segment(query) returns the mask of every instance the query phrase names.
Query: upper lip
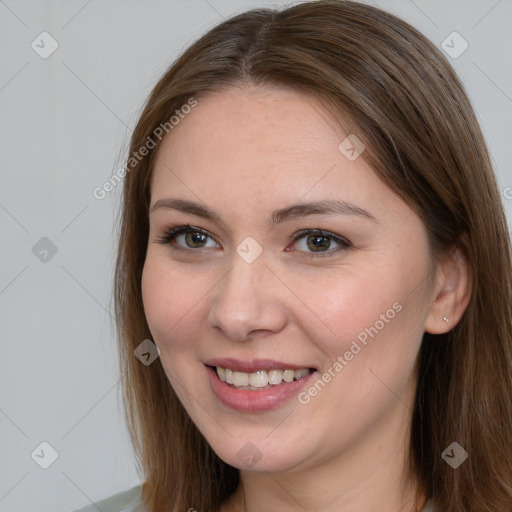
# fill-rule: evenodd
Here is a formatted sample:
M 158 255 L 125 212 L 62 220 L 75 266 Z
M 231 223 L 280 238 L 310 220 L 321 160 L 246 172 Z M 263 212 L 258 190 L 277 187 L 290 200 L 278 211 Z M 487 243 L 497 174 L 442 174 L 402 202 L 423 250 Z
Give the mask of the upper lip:
M 290 369 L 297 370 L 307 368 L 315 369 L 311 366 L 306 364 L 300 365 L 290 363 L 267 359 L 240 360 L 232 358 L 216 358 L 214 359 L 209 359 L 203 363 L 208 366 L 227 368 L 236 371 L 247 373 L 252 373 L 261 370 L 279 370 Z

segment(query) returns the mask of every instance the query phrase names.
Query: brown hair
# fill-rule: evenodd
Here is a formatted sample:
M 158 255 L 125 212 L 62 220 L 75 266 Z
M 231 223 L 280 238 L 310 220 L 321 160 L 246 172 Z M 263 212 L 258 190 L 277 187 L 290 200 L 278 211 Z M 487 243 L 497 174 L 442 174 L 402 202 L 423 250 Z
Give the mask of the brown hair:
M 319 1 L 302 3 L 283 10 L 257 9 L 235 16 L 219 24 L 187 49 L 161 78 L 150 95 L 131 138 L 130 155 L 144 145 L 155 129 L 192 97 L 199 99 L 208 92 L 244 84 L 282 86 L 317 97 L 338 117 L 351 123 L 351 129 L 366 145 L 364 156 L 379 177 L 412 207 L 426 225 L 432 254 L 437 258 L 464 236 L 472 268 L 472 295 L 460 322 L 444 335 L 425 334 L 420 351 L 418 379 L 410 442 L 410 468 L 433 499 L 434 509 L 446 512 L 509 512 L 512 508 L 512 271 L 510 242 L 504 212 L 484 138 L 464 88 L 444 56 L 427 38 L 405 22 L 377 8 L 352 1 Z M 221 460 L 198 431 L 174 393 L 159 361 L 145 367 L 133 355 L 134 348 L 151 335 L 145 318 L 141 290 L 141 278 L 148 241 L 151 174 L 159 145 L 134 165 L 125 177 L 115 280 L 115 303 L 127 421 L 144 478 L 143 497 L 149 512 L 180 511 L 194 507 L 202 512 L 215 512 L 238 485 L 239 471 Z M 455 440 L 469 453 L 466 461 L 454 470 L 440 455 Z

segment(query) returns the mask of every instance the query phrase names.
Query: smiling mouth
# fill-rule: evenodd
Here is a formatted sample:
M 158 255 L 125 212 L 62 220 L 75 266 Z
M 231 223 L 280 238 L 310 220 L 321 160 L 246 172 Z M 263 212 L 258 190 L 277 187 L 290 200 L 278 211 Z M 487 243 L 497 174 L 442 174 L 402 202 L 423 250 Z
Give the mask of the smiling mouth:
M 212 368 L 214 368 L 220 380 L 235 389 L 254 391 L 260 391 L 296 381 L 306 377 L 315 371 L 315 369 L 306 368 L 294 370 L 295 369 L 282 369 L 260 370 L 249 373 L 237 371 L 227 368 L 217 366 Z

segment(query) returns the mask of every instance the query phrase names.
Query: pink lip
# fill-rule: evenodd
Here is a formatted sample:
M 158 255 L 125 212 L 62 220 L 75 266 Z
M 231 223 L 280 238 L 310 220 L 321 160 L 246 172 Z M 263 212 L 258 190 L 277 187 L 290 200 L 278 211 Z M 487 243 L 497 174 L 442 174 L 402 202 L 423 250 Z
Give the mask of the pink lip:
M 212 390 L 217 399 L 229 408 L 244 412 L 250 413 L 267 411 L 278 407 L 285 403 L 298 394 L 299 392 L 318 372 L 313 372 L 297 381 L 286 383 L 285 382 L 267 389 L 256 391 L 237 389 L 220 380 L 214 368 L 207 366 L 206 368 Z M 291 368 L 288 366 L 278 366 L 274 365 L 273 368 L 281 368 L 300 369 L 299 367 Z M 257 369 L 264 369 L 261 365 Z M 234 369 L 227 365 L 228 368 Z
M 205 365 L 210 366 L 226 368 L 236 371 L 250 373 L 262 370 L 283 369 L 281 370 L 290 369 L 297 370 L 307 368 L 313 368 L 306 365 L 299 366 L 294 364 L 264 359 L 256 359 L 248 361 L 244 361 L 231 358 L 216 358 L 204 362 Z

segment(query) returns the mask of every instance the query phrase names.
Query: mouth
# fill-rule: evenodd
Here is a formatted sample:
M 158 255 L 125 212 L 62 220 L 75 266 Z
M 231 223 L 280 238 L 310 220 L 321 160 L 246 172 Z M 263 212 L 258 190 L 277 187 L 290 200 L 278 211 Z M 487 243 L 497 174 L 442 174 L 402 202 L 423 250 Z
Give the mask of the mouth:
M 205 362 L 212 392 L 223 405 L 241 412 L 261 412 L 276 408 L 284 404 L 299 393 L 302 388 L 319 372 L 316 368 L 268 360 L 241 361 L 233 359 L 218 359 Z
M 253 391 L 259 391 L 269 389 L 273 387 L 282 385 L 282 383 L 290 383 L 304 378 L 316 370 L 307 368 L 295 370 L 290 368 L 286 369 L 259 370 L 250 373 L 238 371 L 228 368 L 218 366 L 214 368 L 220 380 L 224 382 L 235 389 L 239 389 Z

